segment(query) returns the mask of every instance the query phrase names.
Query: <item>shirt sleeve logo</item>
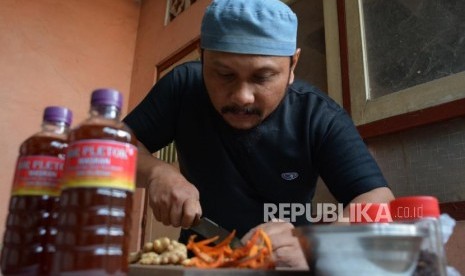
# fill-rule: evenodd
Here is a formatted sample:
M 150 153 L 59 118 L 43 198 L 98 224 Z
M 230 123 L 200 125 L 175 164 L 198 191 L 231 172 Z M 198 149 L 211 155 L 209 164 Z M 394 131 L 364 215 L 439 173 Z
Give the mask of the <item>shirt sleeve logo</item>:
M 298 178 L 299 174 L 296 172 L 285 172 L 281 174 L 281 177 L 285 180 L 290 181 L 295 179 Z

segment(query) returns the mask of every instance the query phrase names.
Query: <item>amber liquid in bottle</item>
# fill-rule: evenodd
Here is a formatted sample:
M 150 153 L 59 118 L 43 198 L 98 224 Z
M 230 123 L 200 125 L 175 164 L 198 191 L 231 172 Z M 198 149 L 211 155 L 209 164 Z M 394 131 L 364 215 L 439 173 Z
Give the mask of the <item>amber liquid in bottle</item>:
M 128 254 L 129 236 L 131 224 L 130 218 L 133 200 L 133 192 L 128 190 L 100 187 L 76 187 L 63 189 L 60 199 L 60 210 L 58 226 L 59 232 L 57 236 L 56 246 L 59 253 L 54 263 L 54 271 L 61 275 L 79 275 L 83 273 L 95 275 L 125 275 L 128 271 Z M 70 133 L 70 142 L 89 139 L 100 139 L 116 141 L 136 145 L 136 139 L 126 127 L 121 122 L 114 125 L 100 124 L 84 124 Z
M 10 198 L 9 211 L 7 218 L 1 257 L 1 266 L 3 275 L 46 275 L 50 274 L 51 268 L 51 264 L 55 251 L 54 243 L 56 236 L 56 228 L 57 210 L 59 197 L 47 195 L 17 195 Z M 20 150 L 20 156 L 28 156 L 37 155 L 58 157 L 64 161 L 67 144 L 66 137 L 36 136 L 32 136 L 22 143 Z

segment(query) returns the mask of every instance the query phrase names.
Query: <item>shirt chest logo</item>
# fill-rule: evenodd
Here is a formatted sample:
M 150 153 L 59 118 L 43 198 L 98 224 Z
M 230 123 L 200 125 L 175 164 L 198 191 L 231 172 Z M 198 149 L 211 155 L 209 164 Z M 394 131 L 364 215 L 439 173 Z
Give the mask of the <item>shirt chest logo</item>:
M 285 173 L 281 173 L 282 180 L 283 179 L 289 181 L 293 180 L 297 178 L 298 178 L 299 174 L 296 172 L 283 172 Z

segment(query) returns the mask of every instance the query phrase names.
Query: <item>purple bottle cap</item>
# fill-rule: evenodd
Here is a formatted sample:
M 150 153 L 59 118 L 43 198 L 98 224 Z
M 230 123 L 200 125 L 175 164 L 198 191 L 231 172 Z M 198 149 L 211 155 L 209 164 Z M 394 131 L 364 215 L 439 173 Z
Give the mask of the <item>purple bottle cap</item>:
M 43 116 L 43 120 L 45 121 L 52 122 L 63 122 L 67 125 L 70 126 L 72 122 L 72 111 L 69 109 L 64 107 L 54 106 L 50 106 L 45 108 Z
M 119 110 L 121 110 L 123 99 L 123 95 L 118 91 L 114 89 L 106 88 L 100 88 L 102 89 L 97 89 L 92 92 L 91 99 L 91 105 L 93 106 L 104 105 L 112 105 L 116 106 Z

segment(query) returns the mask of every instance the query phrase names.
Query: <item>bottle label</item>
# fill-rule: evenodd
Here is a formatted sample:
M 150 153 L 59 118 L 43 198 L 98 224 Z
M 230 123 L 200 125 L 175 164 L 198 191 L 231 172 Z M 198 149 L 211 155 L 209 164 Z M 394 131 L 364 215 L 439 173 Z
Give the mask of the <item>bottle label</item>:
M 12 196 L 33 195 L 40 195 L 59 196 L 60 192 L 60 180 L 63 174 L 64 160 L 57 157 L 36 155 L 38 156 L 20 156 L 17 162 L 13 184 L 12 191 Z
M 135 187 L 137 148 L 133 145 L 127 143 L 105 140 L 91 139 L 89 140 L 81 140 L 73 143 L 68 147 L 65 166 L 63 189 L 75 187 L 97 187 L 113 188 L 134 191 Z

